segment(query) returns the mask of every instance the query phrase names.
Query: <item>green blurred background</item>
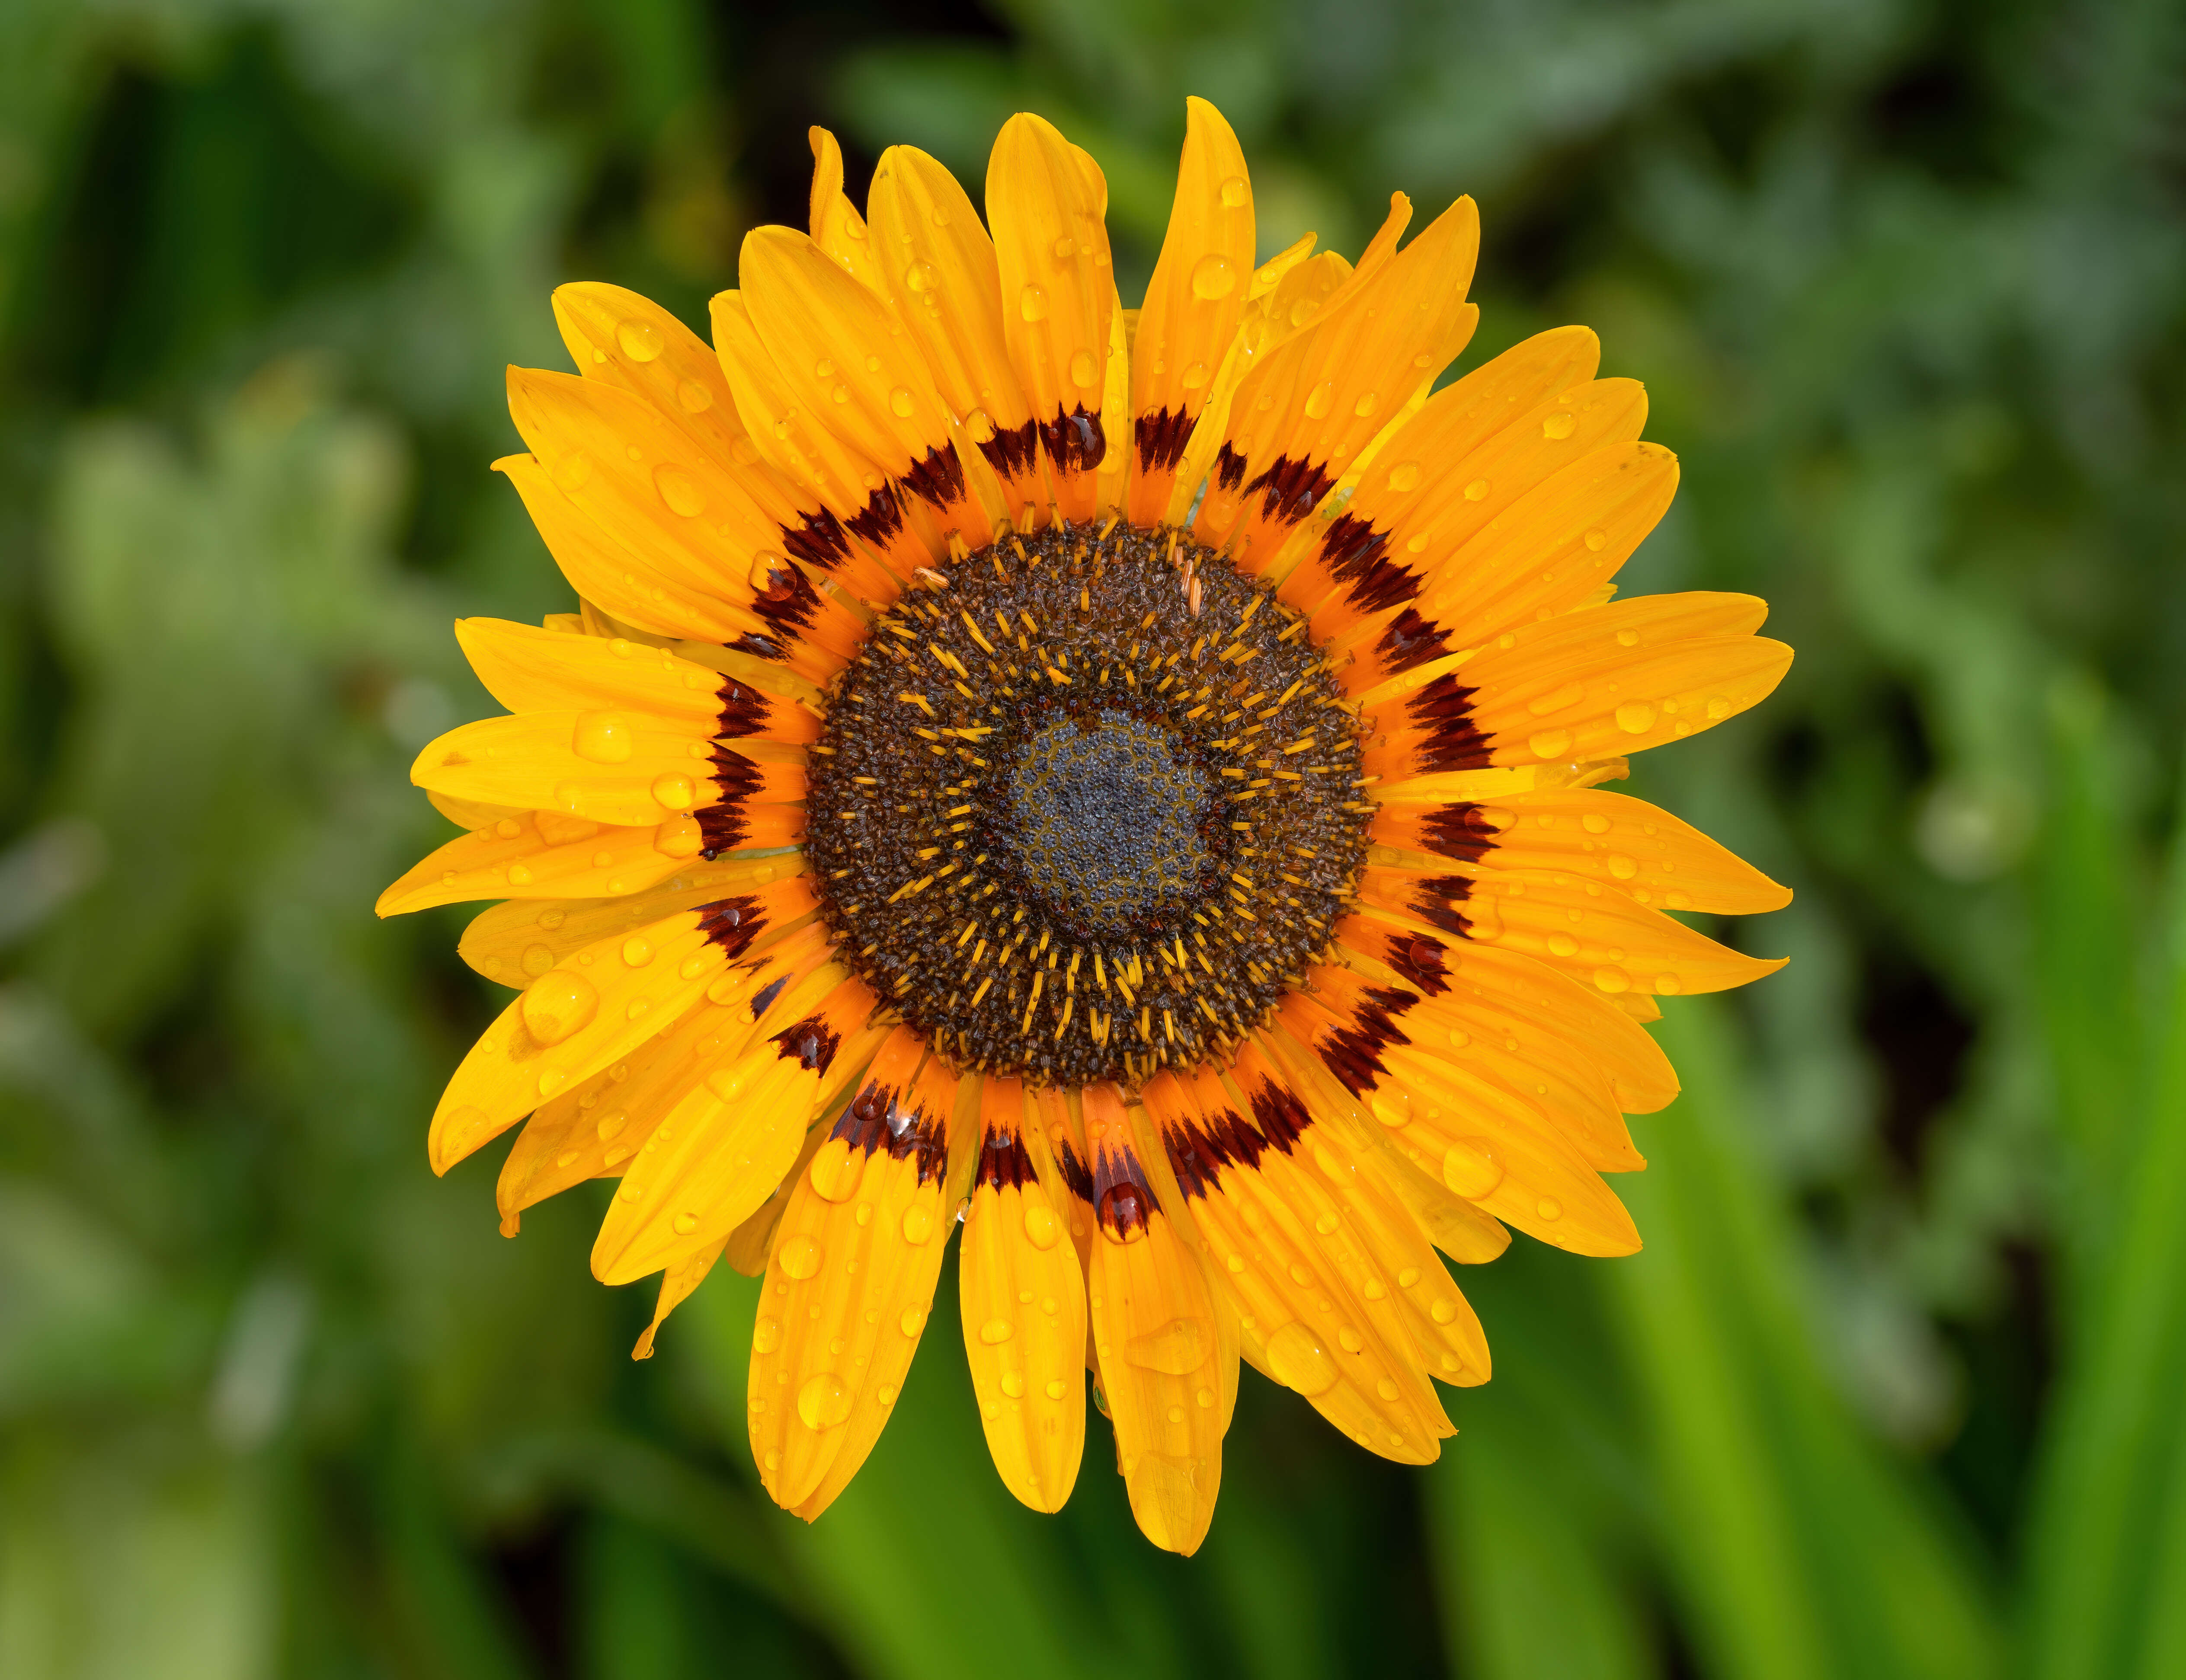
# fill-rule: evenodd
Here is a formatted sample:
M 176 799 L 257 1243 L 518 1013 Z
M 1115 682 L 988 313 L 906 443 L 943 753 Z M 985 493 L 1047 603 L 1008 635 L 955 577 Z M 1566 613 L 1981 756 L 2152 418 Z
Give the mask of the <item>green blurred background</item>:
M 2178 1677 L 2186 1657 L 2186 888 L 2178 787 L 2186 667 L 2186 20 L 2178 3 L 1967 0 L 1196 0 L 713 9 L 687 0 L 10 0 L 0 5 L 0 1676 L 627 1680 L 702 1675 L 1718 1677 Z M 1649 1243 L 1633 1261 L 1581 1261 L 1526 1243 L 1465 1280 L 1495 1344 L 1496 1380 L 1453 1401 L 1462 1432 L 1428 1471 L 1384 1465 L 1248 1375 L 1211 1540 L 1184 1563 L 1135 1536 L 1097 1421 L 1076 1498 L 1057 1519 L 1016 1508 L 986 1464 L 951 1310 L 936 1325 L 891 1429 L 849 1495 L 810 1530 L 759 1494 L 740 1425 L 751 1285 L 720 1271 L 636 1366 L 627 1356 L 652 1295 L 591 1284 L 585 1256 L 601 1198 L 573 1194 L 496 1235 L 489 1157 L 433 1179 L 422 1140 L 438 1085 L 498 1002 L 452 955 L 461 911 L 376 923 L 375 892 L 447 832 L 404 778 L 418 745 L 490 705 L 459 665 L 449 620 L 572 604 L 490 457 L 518 446 L 502 405 L 504 362 L 565 367 L 546 303 L 558 281 L 602 277 L 652 293 L 698 325 L 753 222 L 803 220 L 810 121 L 843 135 L 855 194 L 882 145 L 916 141 L 976 182 L 1002 117 L 1040 109 L 1101 160 L 1127 294 L 1158 246 L 1187 91 L 1219 103 L 1252 156 L 1266 255 L 1308 227 L 1354 254 L 1395 187 L 1431 211 L 1464 190 L 1483 208 L 1480 356 L 1571 319 L 1601 331 L 1606 372 L 1644 378 L 1684 488 L 1625 585 L 1757 591 L 1800 658 L 1774 702 L 1634 777 L 1798 890 L 1794 907 L 1727 935 L 1792 966 L 1746 994 L 1675 1002 L 1661 1028 L 1688 1094 L 1635 1129 L 1654 1169 L 1623 1184 Z

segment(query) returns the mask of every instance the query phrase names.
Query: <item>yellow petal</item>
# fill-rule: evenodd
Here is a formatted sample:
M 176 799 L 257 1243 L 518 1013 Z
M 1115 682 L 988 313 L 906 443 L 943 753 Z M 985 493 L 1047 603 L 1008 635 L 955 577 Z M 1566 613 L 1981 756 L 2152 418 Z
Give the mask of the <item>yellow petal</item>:
M 808 1125 L 835 1091 L 862 1072 L 886 1033 L 865 1026 L 875 1005 L 871 994 L 837 964 L 828 962 L 790 982 L 761 1012 L 747 1046 L 721 1059 L 666 1117 L 631 1162 L 597 1234 L 591 1259 L 595 1276 L 609 1284 L 631 1281 L 725 1240 L 779 1184 L 799 1154 Z
M 810 195 L 810 229 L 813 242 L 844 270 L 875 293 L 883 292 L 869 233 L 864 221 L 844 191 L 844 169 L 840 147 L 831 132 L 816 125 L 808 130 L 808 139 L 816 160 Z
M 1220 1480 L 1224 1389 L 1235 1383 L 1235 1343 L 1225 1349 L 1217 1307 L 1197 1255 L 1179 1224 L 1180 1207 L 1158 1205 L 1146 1162 L 1159 1157 L 1161 1145 L 1142 1115 L 1129 1118 L 1114 1087 L 1097 1084 L 1083 1094 L 1097 1220 L 1086 1285 L 1099 1372 L 1114 1425 L 1120 1464 L 1135 1517 L 1148 1538 L 1164 1548 L 1190 1556 L 1202 1541 L 1211 1519 Z
M 1012 365 L 1003 326 L 1000 275 L 995 249 L 970 199 L 948 171 L 922 151 L 898 145 L 884 153 L 876 171 L 870 202 L 875 245 L 883 257 L 883 287 L 923 352 L 944 402 L 998 481 L 1005 510 L 1022 524 L 1024 507 L 1045 508 L 1048 497 L 1040 468 L 1032 409 Z
M 1147 289 L 1131 363 L 1132 481 L 1127 513 L 1135 524 L 1153 526 L 1166 514 L 1186 443 L 1210 396 L 1215 375 L 1238 330 L 1253 266 L 1255 225 L 1253 199 L 1244 155 L 1230 126 L 1213 105 L 1197 97 L 1187 98 L 1187 129 L 1172 210 L 1161 254 Z
M 1269 566 L 1297 524 L 1331 491 L 1358 456 L 1460 347 L 1477 311 L 1464 301 L 1477 249 L 1477 216 L 1471 199 L 1462 199 L 1404 250 L 1370 270 L 1363 268 L 1305 328 L 1264 353 L 1239 384 L 1230 413 L 1228 439 L 1193 530 L 1197 538 L 1215 546 L 1228 543 L 1239 565 L 1255 573 Z
M 950 535 L 977 548 L 994 535 L 984 509 L 971 494 L 953 443 L 951 423 L 914 337 L 879 296 L 852 278 L 810 239 L 785 228 L 760 227 L 746 236 L 741 265 L 744 304 L 792 400 L 849 449 L 864 470 L 887 479 L 895 508 L 922 532 L 931 552 L 944 553 Z M 876 499 L 867 512 L 880 514 L 889 504 Z
M 705 910 L 732 958 L 764 946 L 787 932 L 808 926 L 817 903 L 801 856 L 699 863 L 652 890 L 619 899 L 506 902 L 483 911 L 468 924 L 458 945 L 459 955 L 477 972 L 502 984 L 524 987 L 551 966 L 599 942 L 628 934 L 677 911 Z M 540 814 L 549 826 L 566 820 Z
M 1103 408 L 1115 294 L 1104 213 L 1105 186 L 1085 157 L 1044 119 L 1022 112 L 1005 124 L 992 151 L 987 183 L 988 217 L 995 241 L 1005 342 L 1029 403 L 1063 518 L 1087 521 L 1096 510 L 1096 473 L 1109 447 Z
M 914 1036 L 900 1028 L 852 1103 L 791 1190 L 768 1263 L 754 1334 L 748 1390 L 752 1450 L 770 1496 L 810 1519 L 849 1480 L 878 1438 L 922 1335 L 953 1218 L 949 1197 L 951 1129 L 957 1082 L 936 1063 L 920 1067 L 922 1052 Z
M 436 905 L 486 898 L 530 899 L 618 896 L 640 892 L 671 875 L 704 844 L 697 822 L 688 816 L 669 818 L 652 827 L 613 827 L 572 819 L 586 837 L 557 844 L 547 840 L 528 812 L 523 819 L 507 818 L 442 845 L 383 893 L 375 909 L 383 916 L 412 912 Z
M 685 912 L 649 925 L 620 941 L 600 941 L 541 973 L 478 1041 L 452 1076 L 433 1118 L 428 1150 L 435 1172 L 443 1172 L 541 1103 L 629 1055 L 684 1015 L 725 968 L 729 957 L 698 913 Z

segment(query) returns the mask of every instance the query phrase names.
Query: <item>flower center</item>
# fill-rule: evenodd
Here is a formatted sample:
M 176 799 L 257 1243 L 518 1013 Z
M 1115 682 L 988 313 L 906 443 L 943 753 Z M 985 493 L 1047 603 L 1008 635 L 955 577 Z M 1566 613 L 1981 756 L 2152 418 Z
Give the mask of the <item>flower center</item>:
M 828 725 L 809 769 L 807 851 L 843 960 L 954 1064 L 1051 1084 L 1141 1083 L 1163 1065 L 1186 1068 L 1221 1054 L 1261 1020 L 1324 948 L 1350 893 L 1364 848 L 1355 717 L 1342 705 L 1298 614 L 1216 556 L 1172 535 L 1116 524 L 1107 531 L 1054 529 L 967 556 L 883 615 L 830 695 Z

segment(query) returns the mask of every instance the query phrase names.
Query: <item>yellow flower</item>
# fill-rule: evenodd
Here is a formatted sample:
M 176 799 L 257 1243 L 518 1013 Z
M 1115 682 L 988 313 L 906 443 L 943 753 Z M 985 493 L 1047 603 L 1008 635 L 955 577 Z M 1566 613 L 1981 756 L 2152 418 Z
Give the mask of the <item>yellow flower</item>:
M 1219 113 L 1193 99 L 1170 228 L 1142 308 L 1122 309 L 1112 276 L 1100 170 L 1044 120 L 1016 116 L 995 143 L 984 221 L 950 175 L 911 148 L 885 154 L 860 218 L 832 137 L 817 130 L 810 232 L 754 230 L 707 345 L 644 299 L 602 284 L 563 287 L 553 303 L 580 376 L 511 370 L 512 412 L 531 452 L 502 461 L 582 605 L 535 628 L 477 619 L 457 625 L 475 671 L 511 714 L 462 726 L 424 749 L 412 776 L 466 830 L 389 889 L 381 913 L 493 898 L 460 946 L 479 972 L 523 991 L 456 1071 L 429 1132 L 439 1171 L 526 1117 L 498 1186 L 503 1218 L 587 1178 L 619 1178 L 592 1256 L 604 1282 L 664 1274 L 654 1328 L 720 1257 L 764 1279 L 748 1386 L 752 1445 L 770 1493 L 810 1519 L 842 1490 L 878 1437 L 927 1324 L 945 1240 L 961 1222 L 962 1331 L 996 1468 L 1027 1505 L 1059 1509 L 1080 1465 L 1090 1365 L 1140 1526 L 1160 1546 L 1192 1552 L 1210 1521 L 1242 1356 L 1376 1453 L 1425 1464 L 1452 1431 L 1433 1384 L 1485 1381 L 1487 1345 L 1442 1259 L 1487 1261 L 1518 1230 L 1582 1254 L 1629 1253 L 1640 1239 L 1600 1173 L 1640 1168 L 1622 1117 L 1668 1103 L 1676 1080 L 1646 1032 L 1656 995 L 1723 988 L 1770 972 L 1662 914 L 1774 909 L 1786 893 L 1667 813 L 1599 788 L 1629 753 L 1702 731 L 1758 702 L 1789 664 L 1752 597 L 1697 593 L 1611 602 L 1611 579 L 1671 500 L 1674 457 L 1639 440 L 1646 404 L 1636 382 L 1597 378 L 1595 336 L 1574 327 L 1534 337 L 1429 397 L 1474 327 L 1475 206 L 1461 199 L 1404 248 L 1404 198 L 1355 266 L 1303 240 L 1259 267 L 1243 154 Z

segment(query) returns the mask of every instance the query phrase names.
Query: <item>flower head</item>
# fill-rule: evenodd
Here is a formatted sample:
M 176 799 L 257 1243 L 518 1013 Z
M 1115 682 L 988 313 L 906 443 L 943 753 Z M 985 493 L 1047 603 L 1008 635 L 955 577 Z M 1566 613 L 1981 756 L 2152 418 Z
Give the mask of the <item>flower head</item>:
M 1486 1341 L 1443 1260 L 1488 1261 L 1517 1230 L 1583 1254 L 1629 1253 L 1640 1239 L 1600 1173 L 1640 1167 L 1622 1117 L 1669 1101 L 1675 1078 L 1645 1031 L 1659 995 L 1727 988 L 1770 972 L 1662 913 L 1774 909 L 1784 891 L 1664 811 L 1602 789 L 1633 752 L 1705 730 L 1763 698 L 1789 664 L 1752 597 L 1700 593 L 1612 602 L 1612 578 L 1671 500 L 1674 457 L 1639 440 L 1646 405 L 1635 382 L 1595 378 L 1598 344 L 1583 328 L 1544 333 L 1433 392 L 1472 331 L 1476 211 L 1462 199 L 1402 248 L 1404 198 L 1355 266 L 1304 240 L 1257 268 L 1247 166 L 1221 116 L 1193 99 L 1170 229 L 1141 309 L 1119 305 L 1095 163 L 1039 117 L 1014 117 L 995 143 L 984 221 L 947 171 L 908 147 L 883 156 L 862 218 L 819 131 L 810 232 L 754 230 L 705 344 L 658 306 L 607 285 L 565 286 L 553 301 L 578 376 L 512 369 L 511 407 L 530 452 L 502 461 L 582 606 L 539 627 L 468 619 L 457 631 L 482 682 L 509 710 L 429 745 L 412 774 L 466 831 L 388 889 L 382 913 L 495 898 L 461 942 L 467 961 L 520 994 L 457 1068 L 429 1132 L 437 1170 L 524 1121 L 499 1180 L 503 1218 L 588 1178 L 619 1179 L 592 1256 L 603 1281 L 664 1275 L 655 1326 L 720 1257 L 764 1279 L 748 1385 L 752 1444 L 769 1492 L 809 1518 L 835 1498 L 877 1439 L 927 1324 L 945 1240 L 961 1223 L 963 1336 L 996 1468 L 1020 1500 L 1057 1509 L 1079 1468 L 1090 1366 L 1141 1526 L 1160 1545 L 1191 1552 L 1210 1521 L 1242 1356 L 1377 1454 L 1424 1464 L 1452 1430 L 1434 1386 L 1487 1380 Z

